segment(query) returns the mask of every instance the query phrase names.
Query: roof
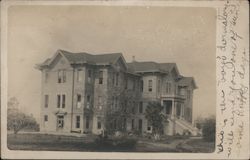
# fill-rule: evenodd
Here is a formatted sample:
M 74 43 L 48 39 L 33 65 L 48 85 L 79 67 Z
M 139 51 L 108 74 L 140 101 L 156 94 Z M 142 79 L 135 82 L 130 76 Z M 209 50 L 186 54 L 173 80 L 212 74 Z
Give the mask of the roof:
M 128 63 L 127 63 L 129 70 L 139 73 L 137 72 L 161 72 L 165 73 L 169 72 L 174 68 L 172 67 L 176 67 L 176 63 L 158 63 L 150 61 L 146 62 L 140 62 L 134 61 L 136 62 Z
M 101 54 L 95 55 L 88 53 L 83 52 L 79 53 L 73 53 L 63 50 L 58 50 L 56 54 L 53 58 L 45 60 L 40 66 L 46 66 L 50 64 L 58 54 L 60 54 L 64 56 L 71 64 L 86 63 L 104 65 L 112 64 L 116 62 L 121 56 L 123 60 L 124 59 L 122 55 L 122 53 L 115 53 Z
M 178 81 L 178 85 L 183 86 L 188 86 L 193 83 L 195 89 L 196 88 L 197 88 L 196 84 L 193 77 L 188 77 L 180 76 L 179 80 Z

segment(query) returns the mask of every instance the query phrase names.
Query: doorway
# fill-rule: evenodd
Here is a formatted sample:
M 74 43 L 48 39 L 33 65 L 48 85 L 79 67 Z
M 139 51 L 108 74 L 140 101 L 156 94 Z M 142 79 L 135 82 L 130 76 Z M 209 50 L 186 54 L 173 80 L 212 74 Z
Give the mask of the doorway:
M 64 126 L 64 116 L 63 115 L 59 115 L 58 117 L 57 115 L 57 131 L 59 131 L 63 130 Z
M 140 120 L 138 121 L 139 123 L 139 127 L 138 125 L 140 133 L 142 133 L 142 119 L 138 119 Z

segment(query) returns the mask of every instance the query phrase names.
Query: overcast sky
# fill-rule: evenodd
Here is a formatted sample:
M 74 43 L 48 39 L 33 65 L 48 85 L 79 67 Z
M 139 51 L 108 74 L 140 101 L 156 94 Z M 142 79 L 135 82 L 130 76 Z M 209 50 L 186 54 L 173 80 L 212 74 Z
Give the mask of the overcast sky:
M 97 6 L 13 6 L 9 8 L 8 19 L 8 97 L 16 96 L 20 103 L 20 107 L 27 113 L 31 113 L 38 118 L 40 110 L 41 86 L 41 75 L 40 71 L 34 68 L 35 64 L 43 62 L 47 58 L 51 57 L 55 53 L 57 49 L 62 49 L 74 52 L 87 52 L 95 54 L 113 52 L 122 52 L 127 62 L 131 61 L 133 55 L 137 61 L 176 62 L 181 75 L 194 77 L 198 87 L 194 92 L 193 100 L 194 104 L 193 108 L 195 117 L 199 115 L 206 116 L 211 115 L 215 115 L 216 99 L 215 80 L 215 58 L 216 10 L 211 8 L 161 7 L 121 7 L 115 6 L 111 7 Z

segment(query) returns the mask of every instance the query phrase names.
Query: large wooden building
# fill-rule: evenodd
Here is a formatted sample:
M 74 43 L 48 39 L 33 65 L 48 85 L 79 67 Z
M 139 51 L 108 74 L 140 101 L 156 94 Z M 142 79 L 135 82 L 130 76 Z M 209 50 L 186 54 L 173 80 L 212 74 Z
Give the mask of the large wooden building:
M 164 108 L 163 113 L 168 117 L 164 122 L 164 134 L 169 135 L 173 135 L 177 133 L 182 134 L 187 131 L 193 134 L 197 134 L 197 130 L 193 127 L 192 122 L 193 102 L 192 104 L 193 95 L 193 91 L 197 88 L 193 77 L 185 77 L 180 74 L 175 63 L 138 62 L 134 61 L 128 64 L 121 53 L 115 53 L 94 55 L 87 53 L 72 53 L 62 50 L 58 50 L 53 56 L 37 66 L 42 72 L 41 109 L 41 118 L 40 127 L 41 131 L 50 132 L 71 132 L 100 134 L 108 126 L 114 131 L 122 128 L 128 131 L 138 131 L 143 134 L 152 131 L 152 126 L 148 123 L 144 113 L 149 102 L 156 101 L 161 103 Z

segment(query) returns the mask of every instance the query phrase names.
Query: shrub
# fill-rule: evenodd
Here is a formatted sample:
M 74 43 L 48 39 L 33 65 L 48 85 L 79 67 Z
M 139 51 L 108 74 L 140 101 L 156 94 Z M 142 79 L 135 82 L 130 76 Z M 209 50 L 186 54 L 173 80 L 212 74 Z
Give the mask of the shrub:
M 202 126 L 202 131 L 203 139 L 206 141 L 215 141 L 215 132 L 216 122 L 214 117 L 210 117 L 210 118 L 205 119 Z
M 13 130 L 15 135 L 16 134 L 21 130 L 24 129 L 31 131 L 39 131 L 39 126 L 34 117 L 29 115 L 27 115 L 17 110 L 15 111 L 9 111 L 7 117 L 7 126 L 8 130 Z

